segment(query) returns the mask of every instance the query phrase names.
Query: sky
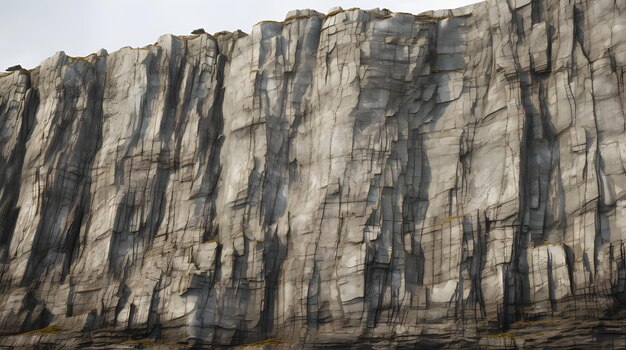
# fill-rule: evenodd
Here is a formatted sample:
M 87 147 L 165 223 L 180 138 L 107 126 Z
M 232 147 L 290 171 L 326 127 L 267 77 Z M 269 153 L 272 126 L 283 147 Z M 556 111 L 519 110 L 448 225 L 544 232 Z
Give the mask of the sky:
M 283 20 L 288 10 L 311 8 L 323 13 L 336 6 L 341 6 L 345 9 L 355 7 L 366 9 L 377 8 L 387 8 L 395 12 L 418 13 L 433 9 L 454 8 L 478 2 L 474 0 L 440 0 L 434 1 L 412 0 L 223 0 L 18 0 L 6 0 L 1 2 L 3 17 L 0 23 L 0 71 L 19 63 L 25 68 L 33 68 L 58 51 L 63 51 L 72 56 L 84 56 L 104 48 L 110 52 L 125 46 L 140 47 L 153 43 L 163 34 L 185 35 L 197 28 L 204 28 L 209 34 L 225 30 L 233 31 L 239 29 L 249 33 L 255 23 L 264 20 Z

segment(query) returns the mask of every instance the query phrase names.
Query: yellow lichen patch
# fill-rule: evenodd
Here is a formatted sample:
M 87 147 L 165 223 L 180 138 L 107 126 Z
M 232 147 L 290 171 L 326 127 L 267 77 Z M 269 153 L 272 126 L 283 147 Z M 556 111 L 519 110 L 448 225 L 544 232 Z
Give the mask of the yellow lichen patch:
M 398 12 L 393 12 L 394 14 L 399 15 L 407 15 L 416 16 L 413 14 L 408 12 L 404 12 L 400 11 Z
M 92 64 L 93 63 L 89 60 L 96 54 L 90 54 L 92 55 L 84 56 L 85 57 L 77 56 L 68 56 L 71 60 L 84 62 L 88 64 Z
M 37 329 L 22 333 L 18 334 L 19 336 L 32 335 L 41 334 L 45 334 L 54 335 L 63 333 L 66 330 L 56 325 L 52 325 L 44 328 L 38 329 Z
M 460 219 L 464 217 L 464 215 L 458 215 L 456 216 L 452 216 L 447 218 L 443 220 L 442 224 L 445 223 L 451 222 L 457 219 Z
M 257 347 L 262 346 L 266 346 L 277 345 L 281 343 L 280 339 L 274 339 L 269 339 L 251 343 L 241 345 L 230 348 L 231 349 L 243 349 Z

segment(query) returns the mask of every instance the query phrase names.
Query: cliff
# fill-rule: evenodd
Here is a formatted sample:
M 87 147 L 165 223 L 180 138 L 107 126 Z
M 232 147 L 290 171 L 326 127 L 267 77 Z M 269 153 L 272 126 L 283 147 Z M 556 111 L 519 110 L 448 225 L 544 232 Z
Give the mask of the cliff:
M 415 15 L 378 10 L 336 9 L 325 15 L 309 10 L 291 12 L 284 22 L 261 22 L 248 34 L 241 32 L 162 37 L 153 45 L 72 58 L 61 51 L 32 70 L 19 69 L 0 75 L 0 344 L 5 347 L 98 348 L 231 346 L 249 344 L 287 348 L 332 346 L 357 347 L 597 348 L 626 346 L 626 84 L 626 2 L 622 0 L 491 0 L 463 8 Z

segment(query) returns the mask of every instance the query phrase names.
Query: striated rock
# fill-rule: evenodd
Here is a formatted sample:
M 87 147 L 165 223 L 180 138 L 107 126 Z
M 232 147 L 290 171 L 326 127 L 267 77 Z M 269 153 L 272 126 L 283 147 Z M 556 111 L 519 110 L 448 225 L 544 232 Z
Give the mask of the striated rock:
M 626 136 L 624 84 L 626 60 L 626 5 L 623 1 L 491 0 L 455 10 L 431 11 L 420 15 L 335 8 L 325 16 L 311 10 L 290 11 L 285 22 L 260 22 L 249 35 L 241 32 L 162 37 L 152 46 L 75 58 L 59 52 L 34 69 L 0 74 L 0 344 L 7 347 L 122 348 L 144 345 L 170 347 L 215 347 L 248 344 L 288 348 L 323 347 L 623 348 L 626 344 Z

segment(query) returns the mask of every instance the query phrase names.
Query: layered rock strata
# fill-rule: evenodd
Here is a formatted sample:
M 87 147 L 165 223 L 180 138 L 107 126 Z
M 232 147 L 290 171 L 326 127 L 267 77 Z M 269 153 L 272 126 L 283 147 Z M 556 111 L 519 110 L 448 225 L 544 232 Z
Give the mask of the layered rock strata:
M 291 12 L 284 22 L 261 22 L 248 35 L 242 32 L 162 37 L 153 45 L 78 58 L 58 53 L 33 70 L 20 69 L 0 75 L 0 328 L 2 346 L 29 346 L 110 348 L 149 345 L 168 347 L 219 347 L 254 343 L 282 347 L 522 347 L 626 347 L 626 122 L 625 118 L 626 2 L 621 0 L 491 0 L 463 8 L 415 15 L 378 10 L 336 9 L 325 15 L 309 10 Z

